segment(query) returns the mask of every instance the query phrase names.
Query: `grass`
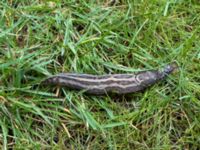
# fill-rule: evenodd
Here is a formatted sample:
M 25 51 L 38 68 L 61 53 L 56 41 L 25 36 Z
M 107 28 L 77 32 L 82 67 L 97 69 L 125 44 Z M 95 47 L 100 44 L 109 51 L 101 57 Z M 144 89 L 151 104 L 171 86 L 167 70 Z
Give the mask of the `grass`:
M 69 0 L 64 2 L 60 0 L 44 1 L 35 0 L 24 1 L 1 0 L 0 5 L 0 123 L 0 141 L 1 149 L 92 149 L 198 149 L 200 144 L 200 44 L 200 4 L 198 0 L 151 0 L 137 0 L 101 1 L 85 0 L 77 1 Z M 97 74 L 118 73 L 131 73 L 163 66 L 175 60 L 180 65 L 180 71 L 170 76 L 166 81 L 161 82 L 142 92 L 118 96 L 88 96 L 81 92 L 71 91 L 64 88 L 60 88 L 60 95 L 56 97 L 56 87 L 43 87 L 38 85 L 46 76 L 62 72 L 73 72 Z

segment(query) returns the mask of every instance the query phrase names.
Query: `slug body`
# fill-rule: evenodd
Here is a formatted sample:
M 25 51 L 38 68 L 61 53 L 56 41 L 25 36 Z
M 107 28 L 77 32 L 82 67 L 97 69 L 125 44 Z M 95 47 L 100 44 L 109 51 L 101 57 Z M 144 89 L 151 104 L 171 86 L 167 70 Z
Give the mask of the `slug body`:
M 177 65 L 173 64 L 170 64 L 166 66 L 161 70 L 156 70 L 146 71 L 140 72 L 136 74 L 120 74 L 98 75 L 82 74 L 68 73 L 61 73 L 57 75 L 50 77 L 43 81 L 43 84 L 61 86 L 67 87 L 71 89 L 82 90 L 83 90 L 87 93 L 99 95 L 109 93 L 113 93 L 122 94 L 131 93 L 135 92 L 140 91 L 150 86 L 163 79 L 177 68 Z

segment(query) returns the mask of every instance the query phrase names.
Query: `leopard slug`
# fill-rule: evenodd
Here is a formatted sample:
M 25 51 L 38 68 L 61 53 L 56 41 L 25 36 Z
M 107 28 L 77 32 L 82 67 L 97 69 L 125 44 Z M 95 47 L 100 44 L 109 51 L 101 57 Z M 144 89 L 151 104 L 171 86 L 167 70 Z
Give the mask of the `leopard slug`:
M 135 92 L 140 91 L 152 85 L 168 76 L 171 73 L 176 69 L 177 69 L 177 64 L 173 63 L 166 65 L 163 69 L 159 70 L 157 70 L 143 71 L 136 74 L 119 74 L 97 75 L 86 74 L 68 73 L 62 73 L 52 76 L 48 78 L 42 82 L 43 84 L 50 85 L 66 87 L 71 88 L 69 89 L 83 90 L 87 93 L 91 94 L 100 95 L 108 93 L 113 93 L 122 94 L 131 93 Z

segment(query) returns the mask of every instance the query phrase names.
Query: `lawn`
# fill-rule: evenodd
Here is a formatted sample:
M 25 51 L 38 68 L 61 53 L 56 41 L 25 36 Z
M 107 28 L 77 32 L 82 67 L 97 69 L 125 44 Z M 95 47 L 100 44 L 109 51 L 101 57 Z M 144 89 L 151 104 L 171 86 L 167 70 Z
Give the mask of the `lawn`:
M 15 0 L 1 0 L 0 5 L 0 123 L 0 149 L 86 149 L 90 150 L 95 149 L 157 149 L 187 149 L 194 150 L 200 148 L 200 4 L 199 0 L 111 0 L 68 0 L 64 2 L 60 0 L 31 0 L 27 1 Z M 179 70 L 171 75 L 165 80 L 154 85 L 144 91 L 125 95 L 111 95 L 99 96 L 87 95 L 80 91 L 74 91 L 63 88 L 39 85 L 47 77 L 62 72 L 69 72 L 95 74 L 134 73 L 144 70 L 161 68 L 173 61 L 177 62 Z

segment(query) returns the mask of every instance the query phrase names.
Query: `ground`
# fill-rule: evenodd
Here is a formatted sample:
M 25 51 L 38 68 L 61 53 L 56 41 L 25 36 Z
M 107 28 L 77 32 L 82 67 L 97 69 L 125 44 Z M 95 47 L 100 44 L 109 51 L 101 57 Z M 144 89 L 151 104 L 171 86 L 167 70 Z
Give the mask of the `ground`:
M 200 26 L 200 2 L 196 0 L 120 0 L 116 1 L 102 0 L 82 0 L 78 1 L 72 0 L 63 1 L 59 0 L 50 0 L 46 1 L 38 0 L 21 1 L 17 0 L 1 0 L 0 5 L 0 123 L 0 144 L 2 149 L 10 148 L 19 149 L 115 149 L 198 149 L 200 144 Z M 71 91 L 65 88 L 39 85 L 41 81 L 50 75 L 56 74 L 60 72 L 71 72 L 96 74 L 121 73 L 134 73 L 139 71 L 160 68 L 174 61 L 179 65 L 179 70 L 171 75 L 165 80 L 141 92 L 124 95 L 115 95 L 95 96 L 87 95 L 80 91 Z

